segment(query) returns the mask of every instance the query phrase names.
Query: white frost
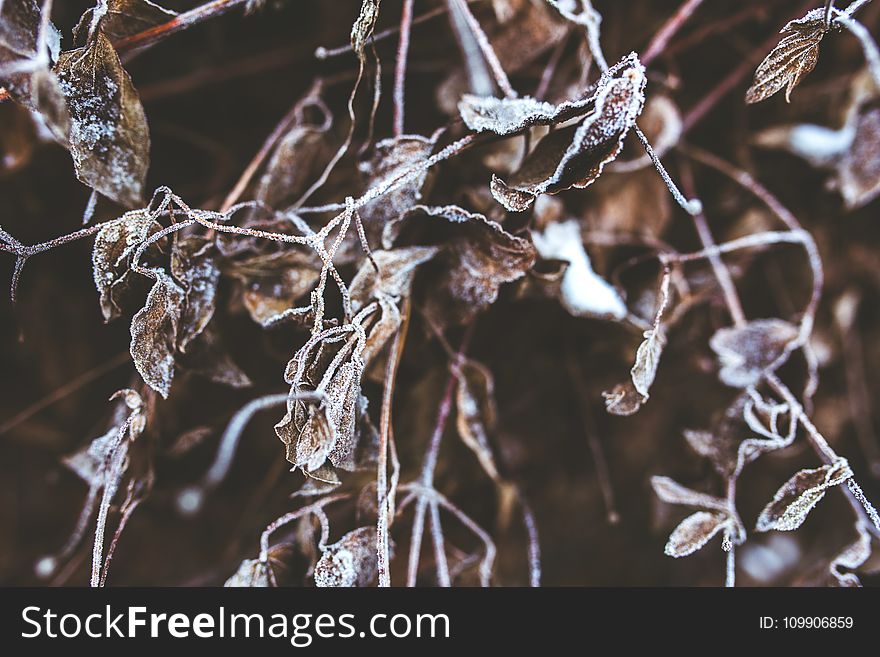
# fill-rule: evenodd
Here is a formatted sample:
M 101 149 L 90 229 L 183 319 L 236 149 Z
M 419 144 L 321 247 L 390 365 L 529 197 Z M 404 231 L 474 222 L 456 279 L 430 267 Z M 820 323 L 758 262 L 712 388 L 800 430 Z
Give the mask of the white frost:
M 567 260 L 570 264 L 564 275 L 561 286 L 563 306 L 574 316 L 589 315 L 610 316 L 616 319 L 623 319 L 627 314 L 627 308 L 616 289 L 594 272 L 582 242 L 578 223 L 574 219 L 559 223 L 552 223 L 541 233 L 534 231 L 532 235 L 533 241 L 542 258 Z

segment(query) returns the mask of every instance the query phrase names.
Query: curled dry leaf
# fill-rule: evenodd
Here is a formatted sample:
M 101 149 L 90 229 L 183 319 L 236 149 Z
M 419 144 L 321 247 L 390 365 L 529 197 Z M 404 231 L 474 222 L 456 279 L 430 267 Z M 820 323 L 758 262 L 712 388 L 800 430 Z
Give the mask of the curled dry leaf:
M 146 208 L 127 212 L 117 221 L 107 223 L 97 234 L 93 249 L 93 277 L 100 296 L 100 304 L 105 321 L 109 321 L 121 315 L 121 296 L 130 284 L 131 273 L 130 266 L 130 259 L 137 247 L 151 234 L 161 227 Z
M 685 518 L 675 529 L 670 536 L 664 550 L 665 554 L 672 557 L 678 558 L 690 555 L 700 549 L 720 531 L 728 525 L 728 518 L 725 514 L 700 511 Z
M 832 560 L 829 569 L 837 584 L 842 587 L 860 587 L 861 583 L 857 575 L 850 572 L 841 572 L 841 568 L 855 569 L 864 564 L 871 554 L 871 537 L 862 523 L 856 522 L 855 527 L 859 537 Z
M 605 72 L 589 95 L 582 100 L 564 103 L 556 107 L 531 101 L 500 101 L 513 104 L 512 116 L 499 120 L 494 131 L 505 135 L 528 124 L 539 125 L 563 120 L 570 115 L 586 114 L 582 120 L 549 132 L 526 157 L 518 170 L 505 181 L 493 175 L 491 186 L 492 195 L 509 211 L 524 211 L 543 193 L 554 194 L 574 187 L 585 188 L 596 180 L 607 163 L 613 161 L 622 150 L 624 138 L 632 127 L 644 104 L 645 71 L 634 52 Z M 479 128 L 484 124 L 471 121 Z M 497 109 L 497 103 L 488 103 Z
M 300 349 L 287 365 L 285 380 L 291 385 L 286 414 L 275 426 L 276 435 L 286 445 L 286 459 L 308 475 L 335 484 L 335 471 L 322 476 L 321 468 L 329 465 L 350 471 L 356 467 L 355 454 L 360 436 L 358 421 L 366 410 L 366 404 L 361 401 L 361 381 L 365 365 L 362 356 L 366 340 L 363 328 L 357 323 L 326 330 L 316 335 Z
M 383 233 L 383 243 L 387 249 L 398 243 L 419 243 L 419 230 L 427 228 L 443 251 L 435 257 L 431 268 L 439 278 L 428 301 L 425 309 L 439 326 L 465 323 L 496 300 L 501 285 L 521 278 L 534 264 L 536 256 L 535 248 L 529 240 L 510 234 L 499 224 L 480 214 L 469 212 L 457 206 L 430 207 L 416 206 L 397 221 L 387 224 Z
M 574 219 L 563 222 L 549 224 L 543 232 L 532 231 L 532 238 L 538 252 L 542 258 L 563 260 L 569 263 L 563 274 L 560 289 L 562 303 L 568 312 L 575 316 L 606 316 L 622 320 L 627 314 L 627 309 L 620 295 L 615 288 L 594 272 L 582 241 L 578 222 Z
M 36 0 L 6 0 L 0 4 L 0 69 L 22 67 L 21 71 L 11 71 L 0 74 L 0 84 L 17 102 L 40 113 L 53 138 L 66 146 L 69 129 L 69 117 L 64 99 L 56 77 L 49 68 L 50 62 L 58 59 L 61 35 L 52 24 L 48 23 L 46 33 L 41 40 L 41 3 Z M 39 63 L 41 57 L 45 58 L 44 64 Z
M 809 513 L 824 496 L 827 489 L 842 483 L 851 477 L 853 473 L 846 460 L 841 458 L 837 462 L 814 469 L 806 469 L 798 472 L 778 490 L 773 499 L 762 511 L 757 521 L 756 529 L 763 532 L 772 530 L 789 531 L 796 529 L 803 523 Z
M 352 47 L 359 58 L 363 59 L 366 45 L 373 34 L 380 8 L 381 0 L 362 0 L 359 14 L 352 27 L 351 36 L 351 43 Z
M 720 329 L 710 339 L 710 346 L 718 356 L 721 366 L 719 377 L 722 382 L 731 387 L 745 388 L 757 384 L 768 371 L 773 371 L 786 361 L 791 350 L 795 347 L 799 332 L 798 327 L 779 319 L 772 318 L 754 320 L 741 327 L 728 327 Z
M 818 59 L 819 45 L 826 32 L 823 9 L 815 9 L 798 19 L 790 21 L 779 31 L 783 36 L 778 44 L 761 63 L 756 71 L 753 85 L 747 91 L 745 97 L 747 103 L 755 103 L 765 100 L 785 87 L 786 102 L 790 101 L 790 94 L 804 76 L 813 70 Z
M 456 392 L 456 425 L 459 436 L 477 457 L 488 476 L 497 482 L 500 478 L 489 441 L 489 437 L 495 426 L 496 416 L 494 393 L 494 381 L 491 373 L 485 366 L 469 359 L 460 365 L 456 372 L 457 383 Z
M 319 587 L 362 587 L 369 586 L 377 575 L 376 531 L 375 527 L 369 526 L 359 528 L 344 535 L 338 542 L 326 547 L 314 570 L 315 583 Z
M 138 95 L 111 42 L 99 29 L 90 36 L 86 46 L 62 53 L 55 68 L 71 116 L 69 145 L 77 176 L 83 183 L 127 208 L 141 204 L 149 161 L 150 138 L 145 115 Z
M 130 351 L 136 368 L 146 383 L 164 397 L 168 398 L 174 373 L 176 347 L 180 322 L 185 300 L 185 292 L 172 278 L 160 270 L 156 270 L 156 280 L 146 299 L 145 306 L 132 317 Z

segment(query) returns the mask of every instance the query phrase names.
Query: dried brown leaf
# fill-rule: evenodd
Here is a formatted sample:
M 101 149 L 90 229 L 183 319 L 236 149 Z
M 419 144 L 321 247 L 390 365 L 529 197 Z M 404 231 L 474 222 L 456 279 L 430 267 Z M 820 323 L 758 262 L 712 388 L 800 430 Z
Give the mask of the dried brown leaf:
M 121 296 L 129 286 L 131 277 L 130 264 L 131 257 L 139 245 L 147 239 L 149 235 L 161 228 L 146 208 L 125 213 L 118 221 L 106 224 L 97 234 L 92 254 L 94 280 L 100 295 L 100 304 L 105 321 L 109 321 L 119 316 L 121 312 Z
M 171 256 L 171 273 L 185 292 L 185 301 L 180 323 L 180 329 L 178 337 L 178 347 L 181 352 L 186 352 L 188 345 L 202 333 L 214 314 L 217 290 L 220 274 L 213 257 L 213 243 L 209 240 L 194 235 L 180 240 L 174 245 Z
M 664 550 L 668 556 L 678 558 L 690 555 L 701 548 L 728 524 L 728 519 L 724 514 L 699 511 L 684 519 L 671 534 Z
M 465 323 L 496 300 L 501 285 L 521 278 L 534 263 L 536 256 L 535 248 L 530 241 L 510 234 L 499 224 L 479 214 L 471 213 L 456 206 L 431 207 L 416 206 L 397 221 L 387 224 L 383 236 L 383 243 L 387 249 L 396 243 L 424 243 L 426 232 L 433 237 L 427 241 L 444 247 L 429 266 L 439 278 L 426 302 L 426 310 L 439 326 Z M 428 229 L 420 235 L 418 229 Z
M 765 100 L 785 87 L 786 102 L 790 102 L 790 94 L 804 76 L 813 70 L 818 59 L 819 45 L 826 32 L 823 9 L 815 9 L 798 19 L 790 21 L 779 31 L 783 36 L 778 44 L 761 63 L 756 70 L 753 84 L 746 92 L 745 101 L 750 104 Z
M 144 307 L 132 317 L 130 351 L 136 368 L 146 383 L 164 397 L 168 397 L 174 373 L 177 338 L 185 297 L 184 291 L 170 276 L 157 269 L 155 282 L 147 297 Z
M 753 320 L 741 327 L 728 327 L 720 329 L 710 339 L 710 346 L 718 356 L 721 366 L 719 377 L 724 384 L 734 387 L 746 388 L 759 382 L 766 372 L 774 370 L 785 362 L 799 335 L 799 328 L 779 318 Z
M 55 68 L 71 117 L 69 144 L 77 176 L 82 182 L 111 199 L 126 207 L 141 205 L 149 160 L 150 138 L 145 115 L 138 94 L 109 39 L 98 30 L 91 36 L 86 46 L 62 53 Z
M 327 546 L 315 567 L 314 576 L 317 587 L 362 587 L 369 586 L 375 578 L 377 573 L 376 528 L 371 526 L 356 529 L 344 535 L 337 543 Z
M 757 521 L 756 529 L 763 532 L 772 530 L 789 531 L 796 529 L 803 523 L 809 513 L 824 496 L 827 489 L 842 483 L 851 477 L 853 473 L 845 459 L 841 459 L 833 464 L 814 469 L 806 469 L 798 472 L 778 490 L 773 499 L 762 511 Z

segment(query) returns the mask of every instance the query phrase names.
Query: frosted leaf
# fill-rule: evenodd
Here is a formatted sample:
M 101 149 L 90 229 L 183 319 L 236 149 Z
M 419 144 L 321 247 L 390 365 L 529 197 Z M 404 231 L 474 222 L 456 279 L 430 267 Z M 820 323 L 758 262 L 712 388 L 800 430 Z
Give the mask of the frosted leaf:
M 860 587 L 861 583 L 857 575 L 849 572 L 841 572 L 841 568 L 855 569 L 864 564 L 871 554 L 871 536 L 861 523 L 857 522 L 855 526 L 859 537 L 834 558 L 829 567 L 830 572 L 840 587 Z
M 500 478 L 488 437 L 494 429 L 496 420 L 496 411 L 494 395 L 494 381 L 490 371 L 484 366 L 471 359 L 461 364 L 456 374 L 457 381 L 456 394 L 456 426 L 460 438 L 477 457 L 481 465 L 490 478 L 496 481 Z
M 299 198 L 313 180 L 318 177 L 326 164 L 330 149 L 326 136 L 326 132 L 331 120 L 326 116 L 325 125 L 321 126 L 298 122 L 290 128 L 277 144 L 258 184 L 255 198 L 276 209 Z
M 146 383 L 164 397 L 168 397 L 174 373 L 177 337 L 185 296 L 183 289 L 175 283 L 173 279 L 162 271 L 156 270 L 157 278 L 146 299 L 145 306 L 132 317 L 130 351 L 136 368 Z
M 532 231 L 532 238 L 538 252 L 542 258 L 563 260 L 569 263 L 563 275 L 560 288 L 562 304 L 571 315 L 578 316 L 609 316 L 619 320 L 627 316 L 627 308 L 617 290 L 597 274 L 592 268 L 589 257 L 584 248 L 578 222 L 573 219 L 563 222 L 549 224 L 543 232 Z
M 114 42 L 173 19 L 178 13 L 164 8 L 150 0 L 108 0 L 106 12 L 100 17 L 99 29 Z M 93 19 L 95 9 L 91 8 L 85 11 L 74 30 L 74 40 L 79 43 L 79 38 L 87 33 Z
M 710 339 L 710 346 L 718 356 L 721 366 L 719 377 L 722 382 L 729 386 L 743 388 L 749 387 L 759 382 L 766 372 L 774 370 L 784 363 L 794 345 L 799 333 L 797 327 L 785 321 L 773 318 L 753 320 L 741 327 L 728 327 L 720 329 Z
M 398 329 L 402 320 L 398 305 L 403 297 L 409 296 L 413 279 L 419 266 L 433 258 L 439 251 L 438 247 L 405 247 L 396 249 L 373 252 L 373 260 L 364 260 L 350 287 L 350 294 L 353 312 L 357 312 L 373 300 L 377 301 L 379 305 L 378 318 L 369 330 L 362 356 L 365 363 L 369 364 L 384 347 Z M 373 263 L 379 268 L 378 273 Z
M 578 123 L 552 131 L 526 156 L 519 170 L 510 176 L 506 182 L 494 175 L 490 188 L 497 201 L 510 211 L 523 211 L 530 206 L 538 195 L 545 193 L 554 194 L 574 187 L 583 188 L 592 184 L 601 173 L 605 165 L 616 158 L 623 146 L 623 141 L 642 109 L 644 103 L 645 71 L 634 52 L 603 74 L 597 84 L 595 94 L 591 99 L 592 110 Z
M 433 258 L 441 249 L 433 247 L 407 247 L 373 252 L 373 260 L 378 268 L 378 273 L 370 260 L 364 261 L 351 283 L 350 292 L 353 312 L 357 312 L 371 300 L 383 295 L 395 301 L 408 295 L 418 267 Z
M 147 210 L 134 210 L 123 215 L 119 221 L 108 223 L 97 234 L 94 244 L 92 257 L 94 281 L 100 295 L 100 304 L 105 321 L 110 321 L 121 314 L 120 298 L 129 285 L 131 274 L 129 267 L 131 257 L 138 246 L 160 227 Z
M 94 439 L 88 445 L 76 452 L 63 458 L 63 464 L 89 485 L 102 485 L 107 455 L 117 440 L 119 429 L 115 425 L 101 436 Z
M 225 269 L 240 282 L 243 304 L 254 321 L 264 327 L 272 326 L 290 320 L 304 320 L 306 314 L 297 302 L 313 290 L 320 277 L 320 261 L 312 251 L 292 245 L 281 251 L 255 255 L 228 265 Z
M 238 389 L 249 387 L 254 384 L 247 375 L 234 361 L 225 347 L 222 339 L 214 325 L 209 323 L 202 330 L 188 345 L 182 365 L 188 370 L 206 378 L 212 382 Z M 182 350 L 178 356 L 184 357 Z M 181 319 L 181 328 L 185 320 Z
M 351 34 L 351 43 L 352 47 L 359 58 L 363 59 L 364 55 L 364 50 L 368 41 L 372 37 L 380 9 L 381 0 L 362 0 L 362 2 L 358 16 L 352 27 Z
M 217 288 L 220 277 L 220 272 L 216 265 L 212 256 L 213 246 L 212 242 L 199 237 L 192 236 L 180 240 L 174 245 L 171 256 L 171 272 L 185 292 L 185 303 L 180 322 L 180 329 L 178 339 L 178 347 L 181 352 L 186 352 L 188 344 L 201 334 L 213 316 L 215 308 Z
M 16 72 L 0 73 L 0 87 L 5 88 L 13 99 L 29 108 L 38 112 L 55 140 L 66 145 L 69 127 L 69 116 L 57 79 L 49 69 L 49 59 L 57 59 L 61 36 L 52 24 L 48 24 L 45 48 L 40 52 L 41 3 L 36 0 L 6 0 L 0 3 L 0 71 L 25 64 L 27 70 Z M 41 56 L 46 58 L 44 64 L 39 65 L 38 61 Z
M 649 398 L 649 390 L 655 378 L 661 354 L 666 342 L 662 327 L 658 327 L 644 332 L 643 337 L 645 338 L 638 348 L 634 364 L 631 370 L 631 376 L 635 389 L 645 398 Z
M 729 523 L 725 514 L 700 511 L 685 518 L 675 529 L 670 536 L 664 550 L 666 555 L 677 558 L 688 556 L 701 548 Z
M 756 70 L 753 84 L 746 92 L 745 99 L 747 103 L 755 103 L 765 100 L 785 87 L 786 102 L 790 101 L 790 94 L 804 76 L 813 70 L 818 59 L 819 45 L 826 32 L 823 9 L 816 9 L 809 12 L 803 17 L 789 22 L 779 31 L 783 36 L 778 44 L 761 63 Z
M 334 466 L 349 470 L 354 469 L 354 451 L 357 446 L 356 422 L 359 408 L 360 386 L 364 363 L 359 357 L 342 364 L 333 374 L 324 391 L 323 399 L 314 403 L 295 399 L 288 401 L 288 411 L 275 428 L 276 433 L 286 447 L 286 459 L 295 466 L 301 468 L 311 476 L 328 461 Z M 292 395 L 297 394 L 297 384 L 293 384 Z
M 314 576 L 316 587 L 362 587 L 369 586 L 375 578 L 377 573 L 376 528 L 369 526 L 354 530 L 344 535 L 337 543 L 327 546 L 315 567 Z
M 469 129 L 476 132 L 490 132 L 500 135 L 510 135 L 536 125 L 548 125 L 556 121 L 560 111 L 559 107 L 550 103 L 536 100 L 530 97 L 510 98 L 483 97 L 466 94 L 459 103 L 458 107 L 462 119 Z M 591 99 L 587 98 L 576 102 L 583 106 L 589 104 Z
M 714 510 L 726 513 L 728 508 L 726 500 L 690 489 L 665 476 L 652 476 L 651 484 L 656 494 L 662 501 L 672 504 L 684 505 Z
M 841 459 L 833 464 L 814 469 L 806 469 L 798 472 L 778 490 L 773 499 L 762 511 L 757 521 L 756 529 L 763 532 L 772 530 L 789 531 L 796 529 L 803 523 L 809 513 L 824 496 L 827 489 L 842 483 L 851 477 L 853 473 L 845 459 Z
M 99 30 L 94 33 L 86 46 L 62 53 L 55 68 L 71 116 L 69 145 L 77 176 L 82 182 L 123 206 L 131 207 L 141 205 L 145 179 L 149 162 L 150 138 L 145 115 L 136 90 L 111 43 Z
M 426 303 L 426 311 L 439 326 L 465 323 L 497 299 L 500 286 L 519 279 L 533 266 L 537 253 L 531 241 L 508 233 L 502 226 L 480 214 L 469 212 L 457 206 L 416 206 L 397 221 L 386 224 L 383 236 L 383 243 L 387 249 L 396 244 L 438 244 L 443 250 L 424 268 L 431 271 L 436 277 L 433 281 L 432 292 Z
M 358 166 L 367 188 L 377 187 L 401 176 L 429 157 L 435 145 L 435 139 L 414 135 L 404 135 L 380 141 L 376 144 L 372 157 Z M 405 183 L 367 204 L 360 212 L 371 245 L 381 239 L 382 230 L 387 223 L 398 219 L 401 215 L 419 202 L 429 170 L 424 168 L 420 173 Z

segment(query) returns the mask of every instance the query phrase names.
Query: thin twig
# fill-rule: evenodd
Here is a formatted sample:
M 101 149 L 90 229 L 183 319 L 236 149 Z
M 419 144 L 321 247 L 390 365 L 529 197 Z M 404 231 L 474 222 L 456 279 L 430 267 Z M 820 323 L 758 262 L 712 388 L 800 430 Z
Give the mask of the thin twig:
M 393 98 L 394 108 L 393 133 L 396 137 L 404 134 L 404 107 L 405 85 L 407 58 L 409 49 L 411 28 L 413 21 L 412 13 L 414 0 L 403 0 L 402 12 L 400 26 L 400 34 L 395 65 L 395 72 Z
M 643 64 L 647 65 L 665 50 L 670 40 L 681 28 L 703 2 L 703 0 L 684 0 L 677 10 L 664 24 L 651 40 L 640 58 Z

